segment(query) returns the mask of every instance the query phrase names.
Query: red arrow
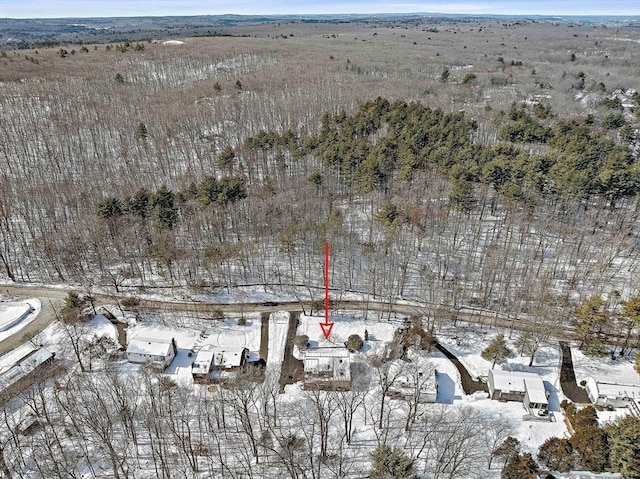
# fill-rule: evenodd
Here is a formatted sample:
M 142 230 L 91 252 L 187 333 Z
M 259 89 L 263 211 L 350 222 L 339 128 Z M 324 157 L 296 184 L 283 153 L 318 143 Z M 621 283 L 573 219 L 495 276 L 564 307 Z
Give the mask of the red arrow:
M 327 241 L 325 244 L 325 311 L 325 317 L 324 322 L 319 323 L 323 333 L 325 339 L 329 339 L 334 323 L 329 321 L 329 244 Z

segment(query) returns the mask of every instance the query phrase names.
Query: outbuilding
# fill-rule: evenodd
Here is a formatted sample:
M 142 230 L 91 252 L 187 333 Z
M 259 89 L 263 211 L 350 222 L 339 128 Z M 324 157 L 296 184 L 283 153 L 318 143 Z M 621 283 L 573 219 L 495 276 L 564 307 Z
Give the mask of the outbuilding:
M 589 398 L 593 404 L 601 406 L 608 406 L 614 408 L 621 408 L 628 407 L 635 414 L 638 410 L 638 406 L 640 403 L 640 385 L 616 383 L 612 383 L 600 381 L 593 377 L 588 377 L 585 383 L 585 389 Z

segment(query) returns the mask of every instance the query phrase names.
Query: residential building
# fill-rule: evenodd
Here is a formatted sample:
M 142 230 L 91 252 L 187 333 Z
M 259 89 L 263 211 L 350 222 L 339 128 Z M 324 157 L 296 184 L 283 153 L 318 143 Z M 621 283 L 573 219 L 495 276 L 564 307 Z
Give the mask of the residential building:
M 543 417 L 547 415 L 548 409 L 548 395 L 543 382 L 538 374 L 526 372 L 515 372 L 491 369 L 488 375 L 488 383 L 490 398 L 505 401 L 522 401 L 524 407 L 530 415 L 534 416 Z
M 351 387 L 351 379 L 350 356 L 348 351 L 343 347 L 320 347 L 303 351 L 304 377 L 303 388 L 308 389 L 335 390 L 349 390 Z
M 126 352 L 128 361 L 132 363 L 143 364 L 149 364 L 153 367 L 164 371 L 171 363 L 177 353 L 177 346 L 174 338 L 168 339 L 160 339 L 139 337 L 135 337 L 129 341 Z
M 621 408 L 628 407 L 635 415 L 638 411 L 638 407 L 640 404 L 640 385 L 630 384 L 612 383 L 600 381 L 593 377 L 588 377 L 585 384 L 585 389 L 589 398 L 593 404 L 601 406 L 608 406 L 614 408 Z
M 31 379 L 36 371 L 53 361 L 55 354 L 51 352 L 45 347 L 36 347 L 30 344 L 24 344 L 13 351 L 5 355 L 0 358 L 0 394 L 11 391 L 13 392 L 18 391 L 29 384 Z

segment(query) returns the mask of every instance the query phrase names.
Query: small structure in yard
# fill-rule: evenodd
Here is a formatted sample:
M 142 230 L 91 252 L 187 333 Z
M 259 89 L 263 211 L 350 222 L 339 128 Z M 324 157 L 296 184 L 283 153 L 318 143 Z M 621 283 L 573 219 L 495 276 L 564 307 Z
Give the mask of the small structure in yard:
M 504 401 L 521 401 L 529 414 L 528 419 L 548 417 L 548 395 L 543 382 L 539 375 L 534 373 L 522 372 L 514 372 L 491 369 L 488 375 L 489 398 Z
M 319 347 L 305 350 L 303 359 L 304 369 L 304 378 L 303 385 L 304 389 L 336 390 L 341 391 L 351 390 L 351 379 L 350 356 L 348 351 L 343 347 Z
M 585 389 L 589 398 L 594 405 L 616 408 L 623 408 L 627 407 L 635 414 L 638 410 L 638 406 L 640 403 L 640 385 L 610 383 L 599 381 L 593 377 L 588 377 L 585 384 Z
M 25 344 L 0 358 L 0 394 L 11 392 L 17 392 L 28 386 L 34 375 L 39 369 L 53 361 L 55 354 L 44 347 L 35 347 L 30 344 Z
M 128 361 L 132 363 L 141 364 L 149 364 L 153 367 L 163 371 L 171 364 L 177 353 L 177 346 L 174 338 L 168 339 L 156 339 L 140 337 L 135 337 L 129 341 L 126 352 Z

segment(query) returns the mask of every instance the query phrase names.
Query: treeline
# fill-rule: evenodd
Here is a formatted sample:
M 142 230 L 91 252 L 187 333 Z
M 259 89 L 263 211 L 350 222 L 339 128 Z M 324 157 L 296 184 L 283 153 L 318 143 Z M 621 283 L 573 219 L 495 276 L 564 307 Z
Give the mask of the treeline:
M 640 186 L 640 167 L 626 144 L 617 145 L 611 138 L 595 130 L 592 116 L 581 120 L 560 120 L 551 128 L 534 119 L 525 108 L 514 105 L 506 114 L 507 122 L 500 130 L 500 137 L 509 142 L 490 146 L 480 145 L 472 141 L 472 134 L 477 125 L 461 112 L 448 113 L 419 104 L 398 101 L 391 104 L 384 98 L 362 103 L 352 116 L 342 111 L 335 115 L 324 114 L 320 133 L 300 141 L 289 131 L 282 135 L 272 132 L 263 132 L 245 142 L 245 148 L 271 149 L 276 146 L 288 150 L 295 159 L 311 153 L 330 168 L 345 185 L 359 193 L 367 193 L 373 190 L 392 191 L 394 180 L 409 181 L 417 171 L 433 168 L 444 174 L 457 185 L 473 182 L 489 185 L 509 199 L 522 201 L 531 200 L 540 194 L 582 200 L 598 194 L 613 205 L 620 199 L 636 195 Z M 513 143 L 538 142 L 548 144 L 549 152 L 532 154 Z M 534 109 L 539 116 L 549 116 L 549 111 L 537 105 Z M 468 201 L 458 201 L 465 210 L 473 205 Z
M 188 202 L 197 202 L 203 207 L 214 204 L 220 207 L 247 197 L 246 178 L 239 176 L 229 176 L 218 179 L 212 176 L 207 176 L 199 184 L 193 183 L 176 194 L 165 186 L 160 187 L 155 193 L 150 192 L 144 188 L 139 189 L 134 195 L 121 198 L 111 196 L 101 201 L 97 207 L 97 213 L 100 218 L 107 220 L 114 220 L 121 217 L 136 218 L 143 220 L 152 219 L 159 228 L 171 229 L 176 225 L 178 218 L 179 205 L 183 205 Z
M 538 453 L 538 460 L 549 469 L 560 472 L 567 472 L 571 470 L 586 470 L 598 473 L 609 471 L 622 473 L 625 478 L 640 478 L 640 445 L 637 441 L 640 431 L 640 419 L 632 415 L 626 415 L 608 423 L 603 428 L 599 425 L 597 412 L 591 405 L 578 410 L 574 404 L 565 402 L 561 405 L 565 411 L 568 421 L 572 425 L 573 433 L 570 438 L 563 438 L 553 437 L 545 441 L 540 447 Z
M 354 196 L 380 191 L 386 194 L 394 191 L 394 181 L 409 182 L 417 172 L 433 169 L 446 176 L 452 183 L 451 203 L 466 212 L 474 206 L 471 183 L 481 183 L 490 186 L 507 199 L 531 206 L 540 195 L 582 201 L 598 195 L 613 207 L 619 200 L 636 195 L 640 189 L 640 167 L 626 144 L 617 145 L 611 138 L 595 130 L 591 116 L 581 120 L 560 120 L 551 128 L 534 119 L 524 106 L 513 105 L 504 116 L 507 122 L 500 130 L 500 137 L 508 142 L 488 146 L 475 143 L 472 137 L 477 124 L 462 112 L 448 113 L 416 103 L 394 102 L 379 98 L 362 103 L 351 116 L 343 110 L 334 115 L 323 114 L 319 134 L 302 137 L 291 129 L 284 132 L 263 131 L 245 140 L 241 150 L 246 157 L 267 156 L 281 169 L 291 167 L 293 163 L 314 163 L 311 156 L 324 165 L 339 182 L 341 193 Z M 214 203 L 224 205 L 247 197 L 246 178 L 240 176 L 208 177 L 198 185 L 194 184 L 176 194 L 181 203 L 197 197 L 204 204 Z M 123 214 L 136 207 L 127 204 L 131 199 L 106 198 L 98 207 L 99 217 L 106 218 Z M 218 156 L 216 164 L 223 171 L 231 171 L 239 162 L 234 150 L 227 146 Z M 547 152 L 530 154 L 515 143 L 538 142 L 548 145 Z M 324 177 L 317 168 L 309 173 L 308 180 L 319 187 Z M 551 117 L 548 109 L 535 104 L 534 110 L 539 117 Z M 170 212 L 170 220 L 161 222 L 162 226 L 173 227 L 178 216 Z M 162 208 L 146 199 L 158 215 Z M 174 209 L 172 197 L 166 208 Z

